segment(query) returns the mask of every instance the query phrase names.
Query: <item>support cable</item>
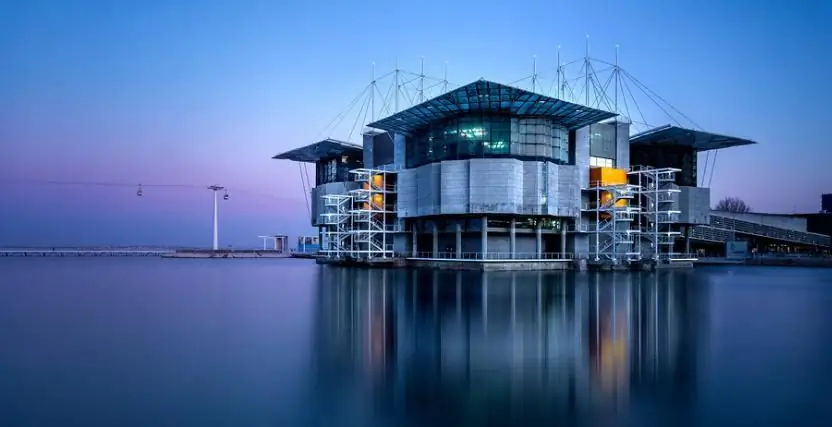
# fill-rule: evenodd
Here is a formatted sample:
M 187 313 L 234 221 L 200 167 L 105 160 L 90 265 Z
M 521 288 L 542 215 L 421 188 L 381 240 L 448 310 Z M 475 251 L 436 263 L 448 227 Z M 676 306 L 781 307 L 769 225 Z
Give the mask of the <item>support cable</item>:
M 349 133 L 347 137 L 347 141 L 350 141 L 352 136 L 359 121 L 362 120 L 362 112 L 364 112 L 363 116 L 366 120 L 367 111 L 370 107 L 370 98 L 372 95 L 372 91 L 365 99 L 362 105 L 361 109 L 359 109 L 358 114 Z
M 307 214 L 311 217 L 311 205 L 310 207 L 308 192 L 305 178 L 304 177 L 303 170 L 300 162 L 298 162 L 298 166 L 301 179 L 302 183 L 304 197 L 305 201 L 305 205 L 307 210 Z
M 142 189 L 153 188 L 168 188 L 172 189 L 176 188 L 202 191 L 207 188 L 207 185 L 184 184 L 178 183 L 153 183 L 149 184 L 141 183 L 133 183 L 110 181 L 88 181 L 54 180 L 20 179 L 0 179 L 0 184 L 12 186 L 35 186 L 78 187 L 88 187 L 136 188 L 140 186 Z M 289 199 L 253 190 L 234 187 L 233 192 L 238 193 L 248 194 L 283 202 L 291 200 Z

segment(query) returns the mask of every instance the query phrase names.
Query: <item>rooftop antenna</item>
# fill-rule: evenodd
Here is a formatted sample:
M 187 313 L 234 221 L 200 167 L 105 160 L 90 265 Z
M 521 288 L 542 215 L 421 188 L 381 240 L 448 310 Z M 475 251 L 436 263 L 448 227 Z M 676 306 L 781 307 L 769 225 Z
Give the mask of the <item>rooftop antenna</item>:
M 424 56 L 421 57 L 420 74 L 419 96 L 419 101 L 420 103 L 424 101 L 424 82 L 425 78 L 424 69 Z
M 536 92 L 537 75 L 536 68 L 536 55 L 537 54 L 533 55 L 533 64 L 532 85 L 532 92 Z

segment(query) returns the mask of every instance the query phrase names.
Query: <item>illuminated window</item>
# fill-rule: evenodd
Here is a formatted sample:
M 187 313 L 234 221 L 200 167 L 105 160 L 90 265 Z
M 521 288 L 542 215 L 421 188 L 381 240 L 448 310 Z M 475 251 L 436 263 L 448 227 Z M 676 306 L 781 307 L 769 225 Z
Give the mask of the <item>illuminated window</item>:
M 590 167 L 606 167 L 610 168 L 614 167 L 613 159 L 598 157 L 590 156 Z

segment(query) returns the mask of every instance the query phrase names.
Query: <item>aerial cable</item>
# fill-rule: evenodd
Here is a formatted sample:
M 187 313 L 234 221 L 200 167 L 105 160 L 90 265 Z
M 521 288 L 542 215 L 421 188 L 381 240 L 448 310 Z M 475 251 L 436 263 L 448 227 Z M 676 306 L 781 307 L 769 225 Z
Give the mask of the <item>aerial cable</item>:
M 204 190 L 208 186 L 202 185 L 171 183 L 136 183 L 105 181 L 76 181 L 25 179 L 0 179 L 0 183 L 9 185 L 56 186 L 91 187 L 137 188 L 136 192 L 137 196 L 145 196 L 148 188 L 167 188 L 171 189 L 176 188 L 183 189 Z M 279 201 L 285 201 L 288 200 L 282 197 L 259 192 L 245 189 L 233 188 L 235 192 L 254 195 Z

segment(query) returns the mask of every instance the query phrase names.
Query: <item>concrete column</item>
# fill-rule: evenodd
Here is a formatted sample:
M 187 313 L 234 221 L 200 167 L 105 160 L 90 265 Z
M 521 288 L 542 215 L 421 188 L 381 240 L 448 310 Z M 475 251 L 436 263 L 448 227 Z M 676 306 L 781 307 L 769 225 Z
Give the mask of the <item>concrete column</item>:
M 510 258 L 515 260 L 516 254 L 516 219 L 512 218 L 510 222 Z
M 540 259 L 542 258 L 543 249 L 542 232 L 542 223 L 538 223 L 536 226 L 536 244 L 537 258 Z
M 691 249 L 690 244 L 691 243 L 690 238 L 690 225 L 685 225 L 684 235 L 685 249 L 685 253 L 687 254 L 691 253 Z
M 565 222 L 564 223 L 562 219 L 561 222 L 561 233 L 560 250 L 562 257 L 566 252 L 567 228 Z
M 412 255 L 410 256 L 416 257 L 417 255 L 418 249 L 417 245 L 418 237 L 417 227 L 415 223 L 412 226 L 412 240 L 411 244 L 412 248 Z
M 462 228 L 461 224 L 457 223 L 456 226 L 456 246 L 455 244 L 456 258 L 458 259 L 462 258 Z
M 438 258 L 439 254 L 439 233 L 438 228 L 436 223 L 433 223 L 432 238 L 432 246 L 433 258 Z
M 487 258 L 487 244 L 488 236 L 487 225 L 488 227 L 487 215 L 482 217 L 481 240 L 481 250 L 483 259 Z

